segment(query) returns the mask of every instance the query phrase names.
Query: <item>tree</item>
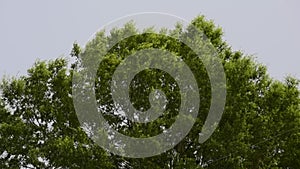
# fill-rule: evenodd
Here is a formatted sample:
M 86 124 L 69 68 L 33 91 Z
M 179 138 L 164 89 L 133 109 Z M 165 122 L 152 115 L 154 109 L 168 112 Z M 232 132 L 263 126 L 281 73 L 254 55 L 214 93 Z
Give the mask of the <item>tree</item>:
M 128 34 L 138 32 L 133 23 L 128 23 L 122 28 L 112 30 L 108 36 L 102 31 L 82 49 L 75 43 L 71 55 L 77 59 L 69 68 L 66 59 L 58 59 L 47 62 L 39 61 L 28 71 L 28 75 L 17 79 L 7 79 L 2 82 L 1 88 L 3 92 L 0 104 L 0 154 L 0 168 L 7 168 L 153 168 L 287 168 L 297 168 L 300 164 L 300 129 L 300 102 L 298 84 L 298 80 L 288 77 L 285 82 L 276 81 L 269 77 L 264 66 L 254 61 L 252 57 L 246 55 L 239 51 L 233 51 L 229 45 L 222 39 L 222 30 L 214 26 L 213 22 L 205 20 L 203 16 L 198 16 L 190 24 L 202 31 L 216 49 L 225 69 L 227 94 L 225 110 L 221 121 L 213 135 L 201 145 L 198 139 L 210 106 L 211 90 L 209 77 L 201 60 L 196 57 L 194 52 L 175 38 L 189 33 L 192 29 L 185 29 L 180 25 L 176 25 L 175 30 L 161 30 L 160 34 L 156 34 L 154 30 L 148 29 L 146 33 L 129 37 L 115 43 Z M 136 109 L 145 110 L 150 108 L 148 96 L 155 88 L 163 91 L 168 99 L 165 113 L 155 121 L 147 124 L 136 123 L 126 120 L 122 115 L 111 112 L 116 112 L 110 89 L 113 74 L 121 61 L 133 52 L 149 48 L 165 49 L 181 57 L 190 68 L 197 80 L 201 104 L 197 120 L 189 134 L 178 144 L 173 148 L 166 152 L 153 157 L 135 159 L 122 157 L 112 154 L 94 143 L 81 126 L 76 115 L 72 98 L 72 78 L 78 75 L 76 71 L 86 64 L 93 62 L 103 50 L 110 49 L 98 68 L 95 83 L 96 98 L 102 114 L 109 123 L 119 132 L 134 137 L 147 137 L 159 134 L 174 123 L 180 103 L 180 93 L 177 82 L 165 72 L 159 70 L 149 69 L 141 72 L 134 77 L 130 87 L 130 100 Z
M 37 62 L 34 67 L 28 71 L 29 76 L 18 79 L 14 79 L 10 82 L 6 81 L 2 84 L 3 94 L 3 100 L 8 110 L 1 112 L 1 150 L 3 163 L 1 168 L 17 168 L 21 167 L 30 168 L 80 168 L 84 167 L 99 168 L 112 168 L 112 164 L 109 157 L 104 150 L 93 144 L 81 129 L 72 105 L 71 92 L 71 75 L 67 75 L 66 60 L 59 59 L 47 64 L 44 62 Z

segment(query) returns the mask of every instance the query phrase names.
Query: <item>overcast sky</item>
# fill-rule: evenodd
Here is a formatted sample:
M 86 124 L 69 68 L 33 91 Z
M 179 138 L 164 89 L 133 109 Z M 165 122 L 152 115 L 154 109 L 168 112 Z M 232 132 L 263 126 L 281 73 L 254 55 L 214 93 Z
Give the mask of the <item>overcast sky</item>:
M 17 1 L 15 0 L 0 0 L 0 45 L 1 49 L 0 60 L 0 78 L 4 75 L 14 76 L 18 76 L 26 74 L 26 70 L 31 67 L 37 59 L 47 60 L 69 55 L 73 41 L 76 41 L 83 46 L 92 34 L 105 24 L 120 17 L 134 13 L 143 12 L 162 12 L 176 15 L 189 21 L 199 14 L 204 14 L 208 19 L 213 19 L 216 24 L 222 27 L 225 33 L 224 39 L 235 49 L 244 51 L 247 54 L 254 54 L 259 62 L 267 65 L 270 75 L 275 78 L 281 80 L 287 75 L 291 75 L 300 79 L 300 59 L 298 51 L 300 48 L 299 38 L 300 40 L 300 9 L 300 0 L 250 0 L 246 1 L 236 0 L 187 0 L 183 1 L 165 0 L 151 0 L 147 1 L 137 0 L 117 0 L 103 1 L 97 0 L 93 1 L 57 0 L 46 1 L 34 0 Z

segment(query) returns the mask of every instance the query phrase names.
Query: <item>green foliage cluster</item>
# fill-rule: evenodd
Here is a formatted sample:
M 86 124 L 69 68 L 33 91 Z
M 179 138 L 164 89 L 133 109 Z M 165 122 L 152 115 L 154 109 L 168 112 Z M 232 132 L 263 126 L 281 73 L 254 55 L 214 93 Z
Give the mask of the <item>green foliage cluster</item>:
M 0 168 L 148 168 L 210 168 L 247 169 L 252 168 L 297 169 L 300 165 L 300 100 L 297 80 L 288 76 L 284 82 L 277 81 L 269 77 L 266 71 L 266 67 L 254 61 L 252 57 L 246 55 L 239 51 L 233 51 L 229 45 L 222 39 L 222 30 L 218 28 L 210 21 L 206 21 L 202 15 L 194 19 L 190 24 L 202 31 L 216 49 L 224 67 L 226 76 L 227 94 L 225 110 L 221 121 L 213 135 L 203 145 L 198 142 L 199 136 L 210 106 L 210 80 L 202 63 L 189 48 L 172 37 L 180 37 L 190 29 L 184 30 L 182 26 L 178 25 L 172 30 L 161 30 L 159 35 L 151 32 L 129 37 L 115 44 L 119 40 L 126 35 L 138 32 L 133 23 L 128 23 L 123 28 L 111 30 L 110 35 L 106 35 L 104 31 L 98 33 L 94 39 L 88 43 L 83 50 L 75 43 L 71 55 L 77 59 L 69 68 L 67 59 L 58 59 L 47 62 L 38 61 L 28 72 L 28 76 L 12 79 L 6 79 L 1 83 L 0 120 Z M 148 100 L 149 93 L 154 89 L 162 89 L 169 100 L 164 115 L 155 121 L 148 124 L 141 124 L 128 121 L 119 114 L 111 113 L 115 111 L 110 89 L 112 75 L 121 61 L 133 52 L 149 48 L 155 48 L 169 51 L 182 58 L 193 72 L 199 86 L 200 106 L 198 118 L 191 131 L 180 143 L 170 150 L 158 156 L 136 159 L 126 158 L 115 155 L 101 148 L 90 139 L 81 127 L 76 115 L 72 99 L 72 79 L 80 65 L 94 61 L 103 50 L 110 49 L 98 69 L 95 84 L 96 97 L 102 114 L 118 132 L 134 137 L 147 137 L 159 134 L 164 128 L 168 128 L 174 122 L 180 103 L 180 92 L 176 81 L 166 72 L 148 69 L 139 73 L 131 83 L 130 92 L 130 98 L 133 105 L 140 110 L 149 109 L 150 104 Z M 95 56 L 93 58 L 83 56 Z

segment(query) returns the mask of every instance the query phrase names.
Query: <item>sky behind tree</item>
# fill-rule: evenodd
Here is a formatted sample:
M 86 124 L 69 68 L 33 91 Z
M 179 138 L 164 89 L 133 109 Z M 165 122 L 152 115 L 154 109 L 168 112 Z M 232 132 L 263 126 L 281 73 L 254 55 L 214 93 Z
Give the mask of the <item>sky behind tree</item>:
M 287 75 L 291 75 L 300 79 L 300 57 L 298 53 L 300 34 L 300 12 L 298 9 L 300 6 L 300 1 L 294 0 L 265 0 L 241 1 L 235 0 L 219 1 L 215 0 L 205 1 L 175 1 L 169 0 L 161 1 L 157 0 L 147 1 L 130 0 L 126 1 L 117 0 L 105 1 L 73 1 L 69 0 L 63 1 L 56 0 L 43 2 L 36 0 L 19 1 L 13 0 L 0 0 L 0 44 L 1 48 L 0 77 L 5 75 L 12 76 L 16 76 L 25 75 L 28 68 L 30 68 L 37 59 L 44 60 L 54 59 L 60 57 L 68 57 L 74 40 L 83 46 L 94 32 L 109 22 L 120 17 L 134 13 L 145 12 L 161 12 L 176 15 L 189 21 L 198 15 L 204 15 L 209 19 L 213 19 L 216 25 L 222 27 L 225 34 L 224 38 L 235 50 L 241 50 L 245 53 L 256 57 L 258 61 L 266 65 L 272 77 L 281 80 Z

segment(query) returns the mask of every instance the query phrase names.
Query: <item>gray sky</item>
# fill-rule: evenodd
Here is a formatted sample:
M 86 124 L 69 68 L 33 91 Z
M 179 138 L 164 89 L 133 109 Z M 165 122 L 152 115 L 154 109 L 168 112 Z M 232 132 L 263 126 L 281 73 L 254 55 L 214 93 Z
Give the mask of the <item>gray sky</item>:
M 268 66 L 268 69 L 271 76 L 281 80 L 287 75 L 292 75 L 300 79 L 300 58 L 298 53 L 300 34 L 300 9 L 300 1 L 296 0 L 251 0 L 246 1 L 236 0 L 188 0 L 184 1 L 164 0 L 153 0 L 149 1 L 135 0 L 113 0 L 102 2 L 98 0 L 93 1 L 59 0 L 46 1 L 32 0 L 21 1 L 11 0 L 0 0 L 0 47 L 1 45 L 0 75 L 18 76 L 26 74 L 26 70 L 32 66 L 36 59 L 46 60 L 53 59 L 63 56 L 67 56 L 70 52 L 72 44 L 75 41 L 82 45 L 86 42 L 93 33 L 105 24 L 113 20 L 126 15 L 139 12 L 162 12 L 176 15 L 189 21 L 199 14 L 203 14 L 208 18 L 214 20 L 216 24 L 222 27 L 225 33 L 224 39 L 235 49 L 243 51 L 248 54 L 254 54 L 258 61 Z

